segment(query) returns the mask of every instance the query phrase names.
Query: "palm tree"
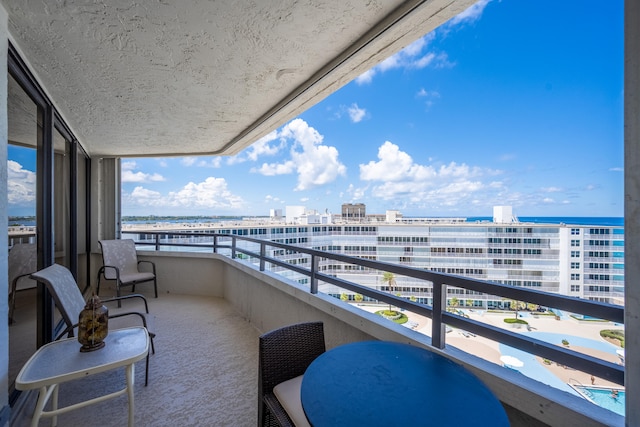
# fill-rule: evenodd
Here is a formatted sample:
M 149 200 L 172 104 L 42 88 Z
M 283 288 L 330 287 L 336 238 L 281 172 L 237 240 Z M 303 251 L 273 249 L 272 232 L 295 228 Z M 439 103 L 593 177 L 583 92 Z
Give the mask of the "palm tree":
M 390 293 L 393 294 L 394 289 L 396 285 L 395 274 L 390 272 L 384 272 L 383 275 L 382 279 L 382 283 L 387 283 L 389 290 Z M 390 303 L 389 306 L 389 311 L 392 311 L 392 307 Z

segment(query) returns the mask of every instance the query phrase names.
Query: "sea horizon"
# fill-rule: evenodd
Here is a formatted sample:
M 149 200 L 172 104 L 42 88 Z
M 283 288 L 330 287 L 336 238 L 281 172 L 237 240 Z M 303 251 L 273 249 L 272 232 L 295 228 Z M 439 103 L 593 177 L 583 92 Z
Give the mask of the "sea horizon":
M 267 216 L 235 215 L 214 215 L 210 216 L 196 215 L 167 215 L 163 216 L 145 215 L 130 215 L 122 217 L 122 224 L 144 224 L 167 223 L 199 223 L 233 221 L 240 221 L 244 219 L 257 218 L 267 218 Z M 517 218 L 520 223 L 583 225 L 612 226 L 624 226 L 624 217 L 615 217 L 607 216 L 603 217 L 591 216 L 526 216 Z M 438 217 L 434 216 L 429 218 L 466 218 L 466 223 L 492 222 L 493 217 L 489 216 L 446 216 Z M 35 217 L 20 216 L 10 217 L 8 219 L 9 225 L 18 224 L 22 226 L 35 226 Z M 404 216 L 404 218 L 425 218 L 416 216 Z

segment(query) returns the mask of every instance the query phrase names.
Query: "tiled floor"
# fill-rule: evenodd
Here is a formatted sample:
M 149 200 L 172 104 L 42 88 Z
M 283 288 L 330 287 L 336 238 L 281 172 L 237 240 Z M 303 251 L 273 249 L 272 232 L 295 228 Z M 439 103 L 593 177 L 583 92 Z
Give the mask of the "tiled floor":
M 137 426 L 255 426 L 257 422 L 257 349 L 259 332 L 235 312 L 228 302 L 219 298 L 164 294 L 157 299 L 149 298 L 150 309 L 155 316 L 154 326 L 156 354 L 151 356 L 148 387 L 144 386 L 144 361 L 136 363 L 135 406 L 135 421 Z M 58 426 L 122 426 L 127 424 L 127 395 L 59 416 Z M 60 388 L 60 407 L 91 396 L 115 391 L 124 386 L 124 370 L 105 373 L 64 384 Z M 12 426 L 26 426 L 36 400 L 34 392 L 21 417 L 13 422 Z M 111 329 L 119 326 L 115 321 L 109 324 Z M 42 421 L 40 425 L 50 425 L 48 421 Z M 124 304 L 123 310 L 131 307 Z

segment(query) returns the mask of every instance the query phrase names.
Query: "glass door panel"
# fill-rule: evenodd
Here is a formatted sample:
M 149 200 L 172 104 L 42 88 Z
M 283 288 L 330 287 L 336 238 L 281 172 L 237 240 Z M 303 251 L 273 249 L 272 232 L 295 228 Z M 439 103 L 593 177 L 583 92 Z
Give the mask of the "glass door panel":
M 9 382 L 11 391 L 18 371 L 35 350 L 37 343 L 37 323 L 36 283 L 26 277 L 18 278 L 23 274 L 28 273 L 37 266 L 36 258 L 36 162 L 38 139 L 37 106 L 10 75 L 8 81 L 8 179 L 7 204 L 9 231 L 9 251 L 8 266 L 9 304 L 11 320 L 9 327 Z M 16 290 L 12 292 L 14 282 Z

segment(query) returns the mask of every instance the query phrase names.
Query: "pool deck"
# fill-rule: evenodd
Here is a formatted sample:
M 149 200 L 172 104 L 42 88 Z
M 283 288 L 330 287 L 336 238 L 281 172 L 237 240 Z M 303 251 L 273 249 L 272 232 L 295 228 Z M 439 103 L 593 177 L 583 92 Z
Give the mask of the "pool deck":
M 604 340 L 600 335 L 601 329 L 623 329 L 623 326 L 608 322 L 579 321 L 568 316 L 562 316 L 561 320 L 556 320 L 554 316 L 544 315 L 534 316 L 527 312 L 522 312 L 523 317 L 529 324 L 532 334 L 561 336 L 569 342 L 569 349 L 615 363 L 620 363 L 620 359 L 615 351 L 620 348 Z M 458 329 L 454 329 L 446 335 L 446 344 L 450 345 L 494 363 L 501 365 L 500 357 L 505 354 L 505 348 L 499 343 L 480 336 L 474 336 Z M 531 367 L 536 373 L 546 369 L 565 385 L 569 383 L 617 388 L 619 385 L 595 376 L 591 382 L 591 374 L 559 365 L 553 362 L 549 365 L 543 363 L 543 358 L 532 356 L 540 366 Z M 482 310 L 462 309 L 471 319 L 505 329 L 528 334 L 527 328 L 515 329 L 503 321 L 508 317 L 514 317 L 516 313 L 493 313 Z M 431 319 L 408 312 L 403 312 L 408 315 L 410 321 L 417 325 L 414 329 L 430 337 L 431 331 Z M 386 308 L 386 305 L 364 305 L 358 304 L 358 308 L 371 312 Z M 584 345 L 572 344 L 572 339 Z M 549 339 L 539 338 L 552 343 Z M 597 344 L 590 347 L 591 343 Z

